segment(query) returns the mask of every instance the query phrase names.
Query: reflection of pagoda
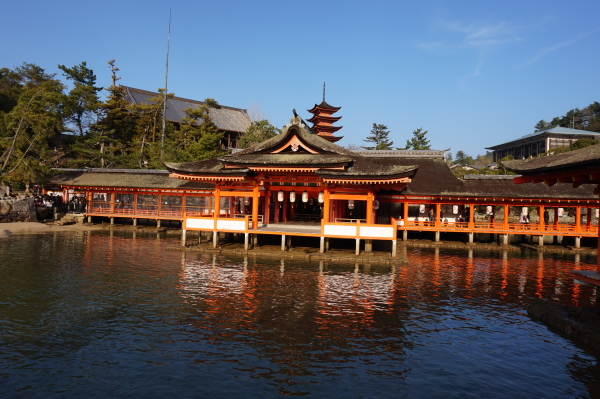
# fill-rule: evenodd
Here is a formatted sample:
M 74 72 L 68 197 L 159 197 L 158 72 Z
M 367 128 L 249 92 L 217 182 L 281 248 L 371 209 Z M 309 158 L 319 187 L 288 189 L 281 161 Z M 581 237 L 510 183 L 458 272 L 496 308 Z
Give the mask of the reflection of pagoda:
M 326 103 L 325 98 L 325 85 L 324 83 L 323 92 L 323 100 L 321 104 L 315 106 L 307 112 L 313 113 L 313 117 L 307 121 L 313 123 L 312 130 L 318 135 L 331 142 L 336 142 L 343 138 L 343 136 L 338 137 L 331 135 L 343 127 L 338 127 L 331 125 L 342 118 L 331 116 L 338 111 L 342 107 L 334 107 Z

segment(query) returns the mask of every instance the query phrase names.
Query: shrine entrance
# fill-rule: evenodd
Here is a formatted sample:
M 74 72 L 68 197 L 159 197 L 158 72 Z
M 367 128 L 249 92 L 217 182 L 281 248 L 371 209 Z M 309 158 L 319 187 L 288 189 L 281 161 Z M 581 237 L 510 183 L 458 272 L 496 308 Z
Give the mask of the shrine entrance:
M 295 222 L 302 223 L 320 224 L 322 218 L 323 208 L 322 195 L 319 203 L 319 191 L 304 191 L 298 192 L 294 190 L 286 191 L 281 190 L 279 191 L 274 191 L 270 193 L 269 219 L 269 223 L 291 223 Z

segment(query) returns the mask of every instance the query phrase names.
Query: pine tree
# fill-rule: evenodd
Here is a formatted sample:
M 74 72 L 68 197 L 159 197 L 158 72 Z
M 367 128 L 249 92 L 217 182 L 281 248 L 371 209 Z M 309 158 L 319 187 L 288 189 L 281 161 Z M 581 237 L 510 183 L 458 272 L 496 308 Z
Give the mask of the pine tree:
M 362 141 L 373 143 L 376 145 L 370 147 L 366 146 L 361 147 L 368 150 L 392 150 L 391 146 L 393 145 L 393 141 L 389 140 L 388 136 L 390 132 L 386 125 L 373 123 L 373 127 L 371 131 L 371 135 Z
M 431 150 L 431 145 L 430 147 L 429 141 L 425 136 L 429 131 L 422 131 L 422 128 L 418 128 L 412 132 L 413 136 L 411 139 L 406 141 L 406 148 L 396 148 L 402 150 L 406 150 L 410 149 L 417 150 Z

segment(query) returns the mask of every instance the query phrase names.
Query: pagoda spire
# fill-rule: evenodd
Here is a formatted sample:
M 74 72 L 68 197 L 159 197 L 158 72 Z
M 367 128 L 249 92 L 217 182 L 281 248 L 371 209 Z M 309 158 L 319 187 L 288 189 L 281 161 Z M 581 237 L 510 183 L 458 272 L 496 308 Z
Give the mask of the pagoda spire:
M 326 91 L 326 84 L 324 81 L 323 88 L 323 98 L 322 103 L 318 105 L 317 104 L 311 109 L 307 111 L 314 115 L 306 121 L 313 123 L 312 130 L 319 136 L 331 142 L 336 142 L 343 138 L 342 136 L 334 136 L 332 135 L 343 127 L 333 126 L 332 124 L 338 121 L 342 117 L 336 117 L 332 116 L 342 107 L 334 107 L 330 105 L 325 101 Z

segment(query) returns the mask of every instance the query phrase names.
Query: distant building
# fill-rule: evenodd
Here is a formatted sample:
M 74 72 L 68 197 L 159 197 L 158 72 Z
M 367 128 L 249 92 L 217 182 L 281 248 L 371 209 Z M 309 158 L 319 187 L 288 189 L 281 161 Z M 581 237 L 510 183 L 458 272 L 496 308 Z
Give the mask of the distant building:
M 248 115 L 247 110 L 221 105 L 220 109 L 210 108 L 210 119 L 224 135 L 220 145 L 224 148 L 237 148 L 240 137 L 246 132 L 251 123 L 251 119 Z M 194 108 L 203 105 L 203 101 L 194 100 L 177 97 L 167 99 L 166 116 L 167 121 L 174 123 L 177 127 L 185 116 L 184 110 L 188 108 Z M 160 93 L 125 86 L 121 86 L 124 90 L 125 98 L 128 102 L 138 105 L 148 102 L 150 98 L 158 96 Z
M 507 156 L 511 155 L 516 159 L 524 159 L 534 157 L 543 153 L 550 151 L 555 148 L 568 146 L 580 139 L 585 138 L 600 140 L 600 133 L 561 127 L 550 127 L 508 142 L 486 148 L 493 151 L 493 158 L 495 162 Z

